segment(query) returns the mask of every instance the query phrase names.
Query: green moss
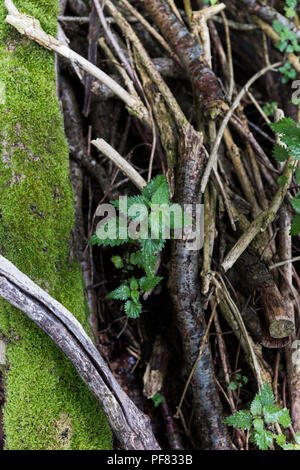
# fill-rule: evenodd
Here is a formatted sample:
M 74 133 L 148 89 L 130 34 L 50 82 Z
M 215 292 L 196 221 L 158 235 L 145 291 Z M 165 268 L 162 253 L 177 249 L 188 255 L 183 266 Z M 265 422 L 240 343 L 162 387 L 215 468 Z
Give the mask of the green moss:
M 70 235 L 74 222 L 73 195 L 69 179 L 68 150 L 63 131 L 63 125 L 55 90 L 54 56 L 49 52 L 21 36 L 4 22 L 6 12 L 1 1 L 0 12 L 0 82 L 5 84 L 6 98 L 0 108 L 1 115 L 0 126 L 0 252 L 70 310 L 88 330 L 87 313 L 81 272 L 78 262 L 70 256 Z M 0 301 L 0 329 L 7 342 L 6 402 L 4 410 L 4 422 L 7 449 L 111 449 L 111 434 L 103 414 L 95 400 L 70 363 L 50 339 L 21 313 L 4 301 Z M 15 5 L 22 11 L 37 17 L 46 31 L 55 34 L 58 9 L 57 0 L 17 0 Z

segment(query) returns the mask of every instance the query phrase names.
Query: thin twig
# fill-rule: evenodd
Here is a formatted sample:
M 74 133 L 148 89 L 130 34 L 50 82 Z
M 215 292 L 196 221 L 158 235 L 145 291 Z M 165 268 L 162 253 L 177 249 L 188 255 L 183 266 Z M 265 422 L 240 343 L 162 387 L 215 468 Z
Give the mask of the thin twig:
M 278 62 L 264 68 L 258 72 L 246 83 L 237 96 L 233 103 L 231 107 L 225 116 L 218 131 L 216 139 L 212 149 L 210 157 L 202 178 L 201 185 L 201 192 L 204 193 L 207 184 L 210 176 L 211 171 L 217 159 L 219 147 L 225 130 L 231 117 L 238 106 L 240 102 L 244 95 L 253 84 L 254 82 L 268 71 L 276 68 L 280 66 L 282 62 Z
M 111 146 L 103 139 L 96 139 L 91 142 L 95 147 L 112 161 L 137 187 L 141 191 L 147 183 L 133 167 Z
M 284 260 L 280 262 L 273 264 L 268 268 L 271 270 L 284 265 L 289 263 L 293 263 L 299 261 L 300 261 L 300 256 L 289 259 L 285 260 Z
M 112 90 L 114 94 L 118 96 L 128 107 L 130 111 L 144 121 L 148 121 L 148 113 L 141 101 L 136 97 L 131 96 L 126 90 L 100 69 L 68 47 L 60 41 L 45 32 L 42 28 L 38 20 L 25 14 L 20 13 L 16 8 L 11 0 L 5 0 L 5 6 L 9 13 L 5 21 L 14 27 L 22 34 L 35 41 L 47 49 L 51 50 L 63 56 L 72 62 L 74 62 L 80 66 L 83 70 L 92 75 L 102 83 Z
M 150 24 L 127 0 L 120 0 L 120 3 L 133 15 L 158 42 L 179 65 L 181 66 L 181 62 L 177 55 L 172 50 L 169 45 L 156 29 L 153 28 Z

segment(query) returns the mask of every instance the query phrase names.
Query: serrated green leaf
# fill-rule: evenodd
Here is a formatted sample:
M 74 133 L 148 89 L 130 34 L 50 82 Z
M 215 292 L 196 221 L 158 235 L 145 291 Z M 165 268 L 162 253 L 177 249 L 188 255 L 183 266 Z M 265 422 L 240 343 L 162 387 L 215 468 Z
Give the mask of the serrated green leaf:
M 296 8 L 297 4 L 297 0 L 286 0 L 286 5 L 289 7 Z
M 99 239 L 96 235 L 95 238 L 93 240 L 92 244 L 95 244 L 99 246 L 108 246 L 112 247 L 119 246 L 128 242 L 128 239 L 118 239 L 120 238 L 113 239 L 107 238 L 103 239 Z
M 135 252 L 130 254 L 130 258 L 129 259 L 131 264 L 140 267 L 142 267 L 143 262 L 142 255 L 141 251 L 139 250 Z
M 159 406 L 161 403 L 163 399 L 162 395 L 159 393 L 157 393 L 151 398 L 155 407 Z
M 253 421 L 253 425 L 256 431 L 258 432 L 262 432 L 264 429 L 264 421 L 260 418 L 255 418 Z
M 289 200 L 291 203 L 293 207 L 297 213 L 300 213 L 300 193 L 298 193 L 296 197 L 293 199 L 289 199 Z
M 130 289 L 133 290 L 137 290 L 138 288 L 138 280 L 136 278 L 132 277 L 130 280 Z
M 248 383 L 248 378 L 245 376 L 243 376 L 242 379 L 245 385 L 246 384 Z
M 142 195 L 136 195 L 127 198 L 127 213 L 128 215 L 128 210 L 132 205 L 136 204 L 140 204 L 145 206 L 148 207 L 148 205 L 149 201 Z M 120 210 L 120 201 L 118 200 L 113 200 L 109 202 L 113 205 L 113 206 L 119 210 Z
M 291 228 L 290 231 L 290 235 L 296 235 L 300 234 L 300 214 L 297 214 L 292 220 Z
M 255 442 L 260 450 L 268 450 L 273 441 L 273 435 L 270 431 L 264 430 L 263 431 L 255 433 Z
M 296 124 L 294 120 L 290 118 L 284 118 L 276 123 L 268 124 L 273 130 L 275 132 L 279 135 L 281 140 L 287 147 L 288 153 L 296 159 L 300 159 L 300 128 Z M 287 68 L 284 72 L 289 74 L 289 78 L 293 78 L 293 74 L 290 69 L 289 73 Z
M 285 408 L 281 410 L 278 420 L 279 424 L 280 424 L 285 428 L 289 427 L 292 423 L 290 416 L 289 410 Z
M 296 125 L 295 121 L 291 118 L 284 117 L 282 119 L 275 123 L 270 123 L 269 125 L 275 133 L 276 133 L 280 135 L 286 135 L 288 132 L 296 127 Z
M 278 446 L 283 447 L 286 443 L 286 436 L 284 434 L 281 434 L 277 435 L 275 439 Z
M 117 300 L 127 300 L 130 296 L 130 290 L 128 286 L 123 284 L 108 294 L 107 298 L 109 298 Z
M 251 413 L 255 416 L 256 415 L 260 415 L 262 412 L 262 407 L 259 395 L 257 394 L 251 404 L 250 409 Z
M 296 13 L 294 8 L 290 7 L 284 7 L 285 12 L 285 16 L 288 18 L 292 18 L 294 17 Z
M 269 383 L 265 383 L 260 392 L 258 395 L 260 399 L 261 404 L 264 408 L 264 406 L 269 406 L 274 405 L 275 401 L 273 391 Z
M 124 265 L 123 261 L 121 257 L 117 255 L 115 255 L 111 257 L 111 260 L 114 265 L 117 268 L 115 269 L 120 269 L 124 267 Z
M 162 175 L 158 175 L 151 180 L 142 190 L 142 195 L 149 201 L 151 201 L 152 197 L 161 185 L 167 185 L 167 181 L 165 175 L 160 174 Z
M 280 162 L 286 161 L 289 157 L 289 153 L 287 149 L 281 145 L 277 143 L 274 146 L 272 154 L 275 159 Z
M 139 317 L 142 310 L 142 306 L 140 302 L 138 301 L 131 300 L 127 300 L 124 305 L 124 310 L 128 317 L 133 318 L 135 319 Z
M 282 23 L 278 21 L 274 21 L 273 24 L 273 28 L 275 31 L 276 32 L 279 34 L 282 32 L 283 27 Z
M 143 277 L 139 280 L 140 288 L 144 291 L 152 290 L 163 278 L 161 277 Z
M 273 405 L 268 405 L 263 407 L 263 413 L 266 423 L 273 423 L 278 422 L 280 415 L 280 414 L 282 410 L 279 408 Z
M 130 294 L 132 299 L 136 301 L 139 300 L 140 294 L 141 293 L 137 290 L 131 290 L 131 294 Z
M 157 261 L 157 254 L 162 248 L 164 244 L 164 240 L 147 239 L 142 241 L 141 256 L 142 262 L 142 266 L 148 278 L 149 277 L 153 277 Z
M 154 193 L 151 198 L 151 203 L 160 205 L 163 204 L 168 204 L 170 199 L 168 184 L 166 180 L 164 180 L 164 182 L 158 187 Z
M 108 220 L 107 225 L 103 227 L 102 226 L 102 231 L 101 236 L 105 234 L 106 230 L 106 226 L 108 228 L 109 224 L 115 225 L 115 230 L 113 234 L 114 238 L 110 236 L 99 238 L 99 237 L 96 230 L 96 232 L 91 238 L 91 243 L 100 246 L 110 246 L 112 247 L 121 245 L 128 242 L 130 240 L 127 238 L 119 238 L 119 219 L 118 217 L 112 217 L 109 222 Z
M 239 428 L 244 430 L 249 429 L 251 428 L 252 424 L 252 418 L 250 413 L 244 410 L 241 410 L 234 414 L 234 415 L 230 416 L 225 419 L 225 423 L 229 426 L 231 426 Z

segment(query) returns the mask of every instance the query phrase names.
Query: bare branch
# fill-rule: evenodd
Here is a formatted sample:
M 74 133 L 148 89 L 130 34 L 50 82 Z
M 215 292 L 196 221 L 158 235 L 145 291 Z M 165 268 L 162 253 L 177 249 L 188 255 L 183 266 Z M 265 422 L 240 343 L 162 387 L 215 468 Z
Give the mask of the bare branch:
M 92 75 L 102 83 L 112 90 L 114 94 L 120 98 L 127 106 L 131 112 L 142 120 L 148 122 L 148 114 L 146 109 L 138 97 L 131 95 L 108 75 L 83 57 L 78 54 L 60 41 L 45 32 L 42 28 L 38 20 L 25 14 L 20 13 L 16 8 L 11 0 L 5 0 L 5 6 L 9 13 L 5 21 L 14 27 L 22 34 L 35 41 L 42 46 L 59 54 L 71 61 L 74 62 L 86 72 Z
M 95 397 L 102 408 L 108 420 L 113 431 L 124 449 L 140 450 L 153 449 L 159 450 L 159 446 L 152 432 L 148 418 L 134 404 L 123 391 L 82 326 L 71 313 L 14 266 L 10 261 L 0 255 L 0 295 L 12 305 L 22 311 L 44 331 L 58 346 L 64 352 Z

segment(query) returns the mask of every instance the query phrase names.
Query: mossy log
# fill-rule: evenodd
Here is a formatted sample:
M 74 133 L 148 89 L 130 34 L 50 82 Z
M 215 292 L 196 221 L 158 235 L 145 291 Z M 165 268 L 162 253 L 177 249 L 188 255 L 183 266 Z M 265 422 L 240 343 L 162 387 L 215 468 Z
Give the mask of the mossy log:
M 87 310 L 81 271 L 77 260 L 72 254 L 71 233 L 74 222 L 73 194 L 69 180 L 68 149 L 64 136 L 62 119 L 57 99 L 53 54 L 21 36 L 4 22 L 7 13 L 2 3 L 0 10 L 0 194 L 0 252 L 72 312 L 88 331 Z M 95 400 L 64 355 L 49 338 L 21 313 L 4 301 L 0 301 L 0 328 L 2 341 L 6 344 L 4 428 L 6 449 L 111 449 L 111 432 L 104 416 Z M 58 13 L 58 0 L 43 2 L 36 0 L 17 0 L 16 6 L 38 18 L 49 33 L 56 35 L 56 20 Z

